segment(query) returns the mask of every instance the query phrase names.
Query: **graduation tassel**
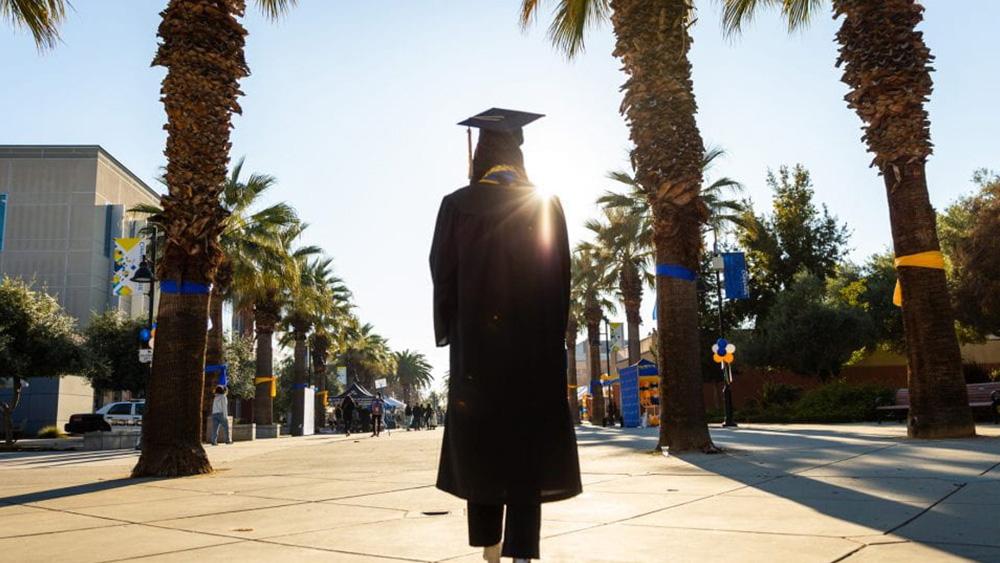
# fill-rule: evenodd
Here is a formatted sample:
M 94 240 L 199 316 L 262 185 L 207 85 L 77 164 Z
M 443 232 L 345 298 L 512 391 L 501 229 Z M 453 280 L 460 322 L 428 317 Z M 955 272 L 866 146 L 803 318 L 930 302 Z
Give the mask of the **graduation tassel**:
M 468 178 L 472 181 L 473 171 L 473 157 L 472 138 L 471 127 L 467 127 L 467 139 L 468 161 Z

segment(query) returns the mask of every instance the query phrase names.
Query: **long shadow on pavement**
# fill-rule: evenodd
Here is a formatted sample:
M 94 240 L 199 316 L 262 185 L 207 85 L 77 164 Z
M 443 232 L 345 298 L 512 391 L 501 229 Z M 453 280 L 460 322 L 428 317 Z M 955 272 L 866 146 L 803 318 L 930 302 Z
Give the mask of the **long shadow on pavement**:
M 995 516 L 1000 503 L 1000 482 L 992 478 L 1000 461 L 1000 438 L 983 438 L 934 442 L 908 440 L 893 436 L 860 434 L 845 430 L 765 427 L 734 430 L 713 430 L 713 440 L 727 451 L 722 454 L 683 454 L 672 457 L 712 475 L 723 476 L 746 486 L 738 491 L 730 491 L 666 509 L 628 523 L 636 525 L 777 533 L 855 537 L 885 536 L 884 542 L 905 539 L 957 557 L 1000 560 L 1000 520 Z M 599 446 L 649 452 L 656 446 L 656 429 L 626 430 L 581 427 L 577 434 L 580 448 Z M 775 511 L 796 509 L 781 502 L 790 501 L 817 513 L 869 529 L 860 533 L 805 532 L 801 523 L 775 518 L 775 529 L 767 529 L 766 506 Z M 962 452 L 974 452 L 980 459 L 957 459 Z M 852 529 L 826 520 L 829 529 Z M 738 510 L 755 511 L 754 504 L 761 510 L 755 514 L 732 512 Z M 971 485 L 988 491 L 962 491 Z

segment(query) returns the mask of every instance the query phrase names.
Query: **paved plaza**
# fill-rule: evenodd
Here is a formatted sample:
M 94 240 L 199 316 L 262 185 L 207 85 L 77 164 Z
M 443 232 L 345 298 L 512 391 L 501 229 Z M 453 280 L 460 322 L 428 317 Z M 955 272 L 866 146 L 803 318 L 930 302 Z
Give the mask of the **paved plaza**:
M 819 561 L 1000 561 L 1000 427 L 981 424 L 976 440 L 929 442 L 904 440 L 905 428 L 894 425 L 758 425 L 713 432 L 726 454 L 667 457 L 652 453 L 656 431 L 582 428 L 578 432 L 585 493 L 578 498 L 544 506 L 542 561 Z M 319 436 L 250 442 L 208 449 L 217 472 L 211 475 L 169 480 L 127 480 L 136 456 L 132 451 L 0 453 L 0 560 L 13 562 L 52 561 L 94 562 L 140 559 L 147 561 L 383 561 L 481 561 L 481 551 L 466 545 L 464 503 L 436 490 L 434 486 L 441 431 L 397 432 L 383 438 Z

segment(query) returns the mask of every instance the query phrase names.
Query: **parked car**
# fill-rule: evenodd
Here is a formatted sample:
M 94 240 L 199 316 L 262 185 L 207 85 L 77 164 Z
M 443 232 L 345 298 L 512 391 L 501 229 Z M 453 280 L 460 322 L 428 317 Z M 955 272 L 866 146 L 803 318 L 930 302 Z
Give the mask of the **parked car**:
M 115 402 L 105 405 L 92 414 L 72 414 L 69 421 L 64 427 L 65 431 L 72 434 L 81 434 L 93 431 L 109 431 L 113 425 L 141 425 L 145 406 L 145 400 L 127 401 Z

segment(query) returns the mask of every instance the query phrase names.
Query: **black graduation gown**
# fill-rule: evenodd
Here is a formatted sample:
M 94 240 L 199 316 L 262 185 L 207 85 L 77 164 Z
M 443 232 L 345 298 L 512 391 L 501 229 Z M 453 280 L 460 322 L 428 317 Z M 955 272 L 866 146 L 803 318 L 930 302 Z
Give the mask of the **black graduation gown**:
M 567 397 L 565 337 L 569 307 L 570 257 L 564 214 L 558 200 L 540 197 L 531 186 L 475 184 L 445 196 L 440 208 L 430 258 L 434 289 L 434 316 L 437 345 L 450 345 L 450 385 L 437 487 L 462 498 L 482 504 L 514 504 L 556 501 L 574 496 L 582 492 L 575 434 Z

